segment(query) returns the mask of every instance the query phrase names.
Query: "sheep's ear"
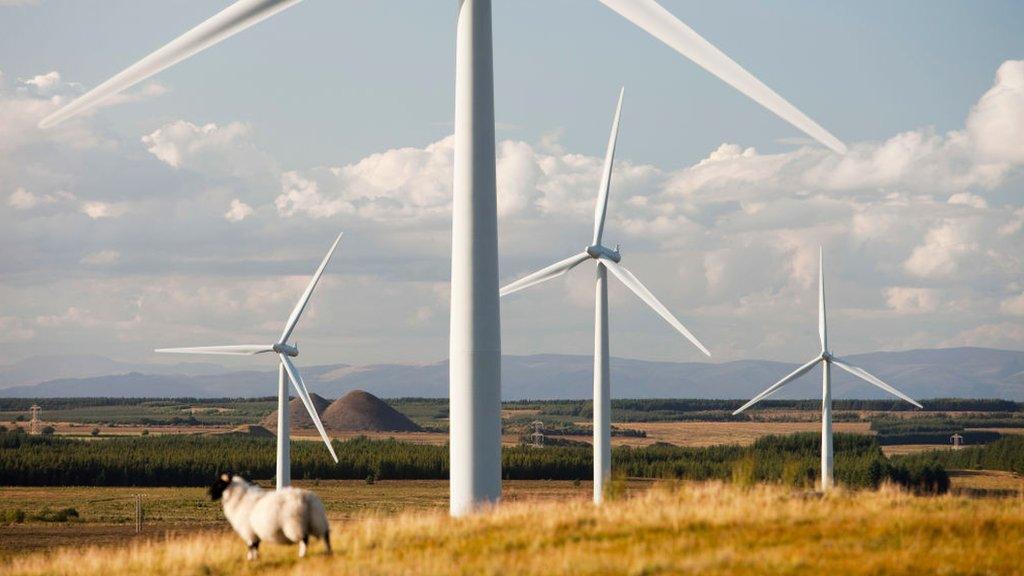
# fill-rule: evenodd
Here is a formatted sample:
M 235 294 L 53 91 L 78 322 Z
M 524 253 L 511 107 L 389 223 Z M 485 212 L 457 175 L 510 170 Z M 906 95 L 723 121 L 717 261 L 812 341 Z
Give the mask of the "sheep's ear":
M 223 473 L 220 478 L 221 478 L 221 480 L 227 483 L 230 483 L 231 479 L 231 475 L 227 473 Z

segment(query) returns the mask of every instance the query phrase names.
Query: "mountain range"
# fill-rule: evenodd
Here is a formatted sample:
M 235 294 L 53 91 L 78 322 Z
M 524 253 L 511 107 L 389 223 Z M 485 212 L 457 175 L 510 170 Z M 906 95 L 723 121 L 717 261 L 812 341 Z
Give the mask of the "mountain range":
M 32 358 L 0 367 L 0 397 L 238 397 L 271 396 L 276 392 L 277 369 L 270 360 L 266 370 L 233 371 L 214 364 L 191 363 L 170 365 L 127 364 L 99 356 L 53 356 Z M 859 354 L 847 358 L 914 397 L 922 399 L 944 397 L 995 398 L 1024 401 L 1024 352 L 981 348 L 952 348 Z M 611 362 L 613 396 L 623 398 L 749 398 L 796 368 L 797 364 L 762 360 L 746 360 L 718 363 L 690 362 L 660 362 L 615 358 Z M 362 389 L 381 397 L 446 397 L 448 393 L 448 362 L 420 364 L 382 364 L 358 366 L 340 364 L 303 367 L 303 374 L 310 391 L 335 399 L 352 390 Z M 584 355 L 504 356 L 502 390 L 504 399 L 589 399 L 592 385 L 592 357 Z M 884 398 L 885 393 L 837 369 L 833 370 L 834 396 L 848 398 Z M 817 369 L 778 392 L 776 398 L 814 398 L 820 396 L 820 373 Z

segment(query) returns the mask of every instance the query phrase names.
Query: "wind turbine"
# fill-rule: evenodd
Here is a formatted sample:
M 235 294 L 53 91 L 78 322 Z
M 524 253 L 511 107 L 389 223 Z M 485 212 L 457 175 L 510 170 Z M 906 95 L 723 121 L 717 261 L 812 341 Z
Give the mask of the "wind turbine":
M 607 274 L 608 270 L 674 328 L 709 357 L 710 353 L 686 327 L 628 270 L 620 264 L 621 256 L 618 246 L 613 250 L 602 244 L 614 158 L 624 93 L 621 89 L 609 139 L 596 203 L 593 234 L 590 244 L 580 253 L 555 263 L 502 288 L 500 294 L 505 296 L 562 275 L 587 260 L 596 262 L 596 283 L 593 402 L 593 496 L 595 504 L 602 502 L 605 484 L 611 473 L 610 415 L 610 360 L 608 326 L 608 291 Z
M 501 490 L 500 315 L 499 306 L 491 0 L 458 0 L 456 31 L 453 212 L 450 341 L 450 510 L 453 516 L 468 513 L 481 504 L 499 499 Z M 832 150 L 845 153 L 844 144 L 662 7 L 654 0 L 599 0 L 603 4 Z M 295 4 L 300 0 L 239 0 L 44 119 L 39 126 L 46 128 L 95 107 L 107 98 Z
M 736 415 L 769 396 L 788 383 L 808 372 L 820 363 L 823 371 L 822 398 L 821 461 L 821 490 L 827 492 L 833 485 L 833 468 L 834 462 L 832 420 L 832 403 L 830 373 L 833 364 L 857 377 L 890 393 L 920 408 L 923 406 L 905 394 L 865 370 L 834 356 L 829 350 L 828 346 L 823 268 L 823 255 L 819 247 L 819 304 L 818 325 L 821 350 L 819 355 L 795 370 L 756 396 L 732 414 Z
M 293 309 L 277 342 L 272 344 L 212 346 L 156 349 L 158 353 L 231 355 L 249 356 L 272 352 L 277 354 L 279 358 L 277 448 L 276 473 L 276 488 L 280 489 L 290 485 L 290 435 L 288 381 L 290 380 L 299 398 L 307 410 L 333 459 L 337 463 L 338 459 L 328 436 L 312 402 L 307 389 L 298 370 L 290 358 L 298 356 L 299 352 L 297 346 L 287 343 L 317 284 L 341 239 L 343 234 L 339 234 L 317 269 L 308 285 Z

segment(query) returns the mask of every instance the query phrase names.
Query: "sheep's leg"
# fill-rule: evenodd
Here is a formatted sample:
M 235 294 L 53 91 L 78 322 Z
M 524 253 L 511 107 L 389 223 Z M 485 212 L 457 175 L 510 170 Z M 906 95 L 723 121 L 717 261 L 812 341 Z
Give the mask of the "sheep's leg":
M 258 549 L 260 542 L 258 539 L 250 543 L 248 548 L 247 557 L 248 560 L 258 560 Z
M 332 555 L 332 550 L 330 538 L 330 532 L 328 529 L 324 534 L 323 538 L 326 549 L 326 555 Z
M 306 556 L 309 538 L 306 534 L 299 543 L 299 558 L 303 558 Z

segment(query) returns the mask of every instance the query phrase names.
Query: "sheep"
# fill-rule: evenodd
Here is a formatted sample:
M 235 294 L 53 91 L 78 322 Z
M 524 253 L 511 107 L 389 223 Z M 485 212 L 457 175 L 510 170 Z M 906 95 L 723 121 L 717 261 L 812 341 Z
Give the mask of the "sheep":
M 262 541 L 283 544 L 299 543 L 299 557 L 305 557 L 310 536 L 322 539 L 326 547 L 326 553 L 331 555 L 330 529 L 322 502 L 314 493 L 300 488 L 288 487 L 270 492 L 236 475 L 225 473 L 209 488 L 209 495 L 213 501 L 222 500 L 224 513 L 231 526 L 248 546 L 247 559 L 252 560 L 258 559 L 258 547 Z

